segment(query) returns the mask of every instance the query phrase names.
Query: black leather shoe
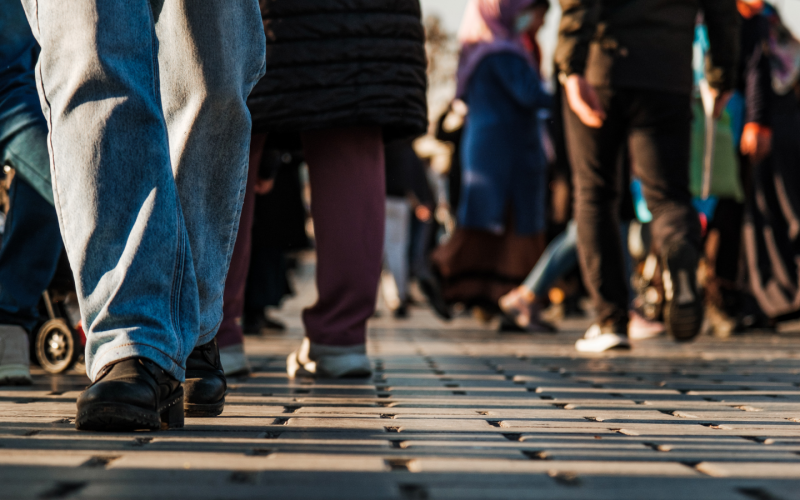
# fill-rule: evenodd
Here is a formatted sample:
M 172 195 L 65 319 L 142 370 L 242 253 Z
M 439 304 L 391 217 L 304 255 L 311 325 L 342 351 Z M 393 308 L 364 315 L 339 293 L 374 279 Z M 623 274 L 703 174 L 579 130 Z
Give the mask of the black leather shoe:
M 227 388 L 226 379 L 220 360 L 219 350 L 215 339 L 208 343 L 194 348 L 186 362 L 185 399 L 185 415 L 191 417 L 212 417 L 220 415 L 224 408 L 224 399 Z
M 184 391 L 179 382 L 150 360 L 143 358 L 129 358 L 108 365 L 102 369 L 94 383 L 87 388 L 78 398 L 77 407 L 76 429 L 81 430 L 110 431 L 131 431 L 145 429 L 153 430 L 184 427 L 183 404 Z

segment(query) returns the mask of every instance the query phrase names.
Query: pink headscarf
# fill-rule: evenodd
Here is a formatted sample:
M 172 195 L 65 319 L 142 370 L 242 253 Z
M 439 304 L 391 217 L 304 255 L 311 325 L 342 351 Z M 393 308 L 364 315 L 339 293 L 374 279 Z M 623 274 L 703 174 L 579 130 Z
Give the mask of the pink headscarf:
M 457 73 L 457 86 L 456 97 L 461 98 L 465 94 L 469 80 L 481 61 L 488 55 L 500 52 L 510 52 L 518 54 L 526 59 L 533 68 L 534 64 L 532 57 L 525 49 L 519 36 L 515 32 L 515 22 L 518 14 L 533 4 L 534 0 L 470 0 L 464 15 L 458 36 L 461 48 Z

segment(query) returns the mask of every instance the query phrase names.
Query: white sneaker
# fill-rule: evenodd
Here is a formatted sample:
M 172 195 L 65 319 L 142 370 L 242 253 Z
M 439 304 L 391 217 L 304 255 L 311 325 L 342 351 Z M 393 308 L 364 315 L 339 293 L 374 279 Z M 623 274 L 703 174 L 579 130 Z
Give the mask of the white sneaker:
M 237 344 L 235 345 L 227 346 L 219 349 L 220 361 L 224 372 L 226 376 L 246 375 L 250 373 L 251 369 L 245 355 L 243 344 Z
M 30 349 L 28 336 L 26 332 L 22 327 L 14 325 L 0 325 L 0 385 L 26 385 L 32 382 L 29 369 Z
M 593 324 L 586 332 L 583 339 L 579 339 L 575 345 L 577 351 L 582 352 L 592 352 L 596 353 L 603 352 L 610 349 L 630 349 L 630 341 L 626 335 L 610 332 L 603 332 L 599 325 Z
M 640 340 L 654 338 L 666 332 L 665 325 L 661 322 L 649 320 L 644 317 L 635 311 L 631 311 L 629 315 L 630 319 L 628 329 L 628 335 L 631 340 Z
M 324 378 L 346 378 L 369 377 L 372 372 L 371 365 L 366 354 L 366 344 L 351 346 L 327 346 L 311 343 L 308 338 L 304 338 L 300 348 L 292 353 L 287 358 L 287 373 L 290 378 L 303 375 Z

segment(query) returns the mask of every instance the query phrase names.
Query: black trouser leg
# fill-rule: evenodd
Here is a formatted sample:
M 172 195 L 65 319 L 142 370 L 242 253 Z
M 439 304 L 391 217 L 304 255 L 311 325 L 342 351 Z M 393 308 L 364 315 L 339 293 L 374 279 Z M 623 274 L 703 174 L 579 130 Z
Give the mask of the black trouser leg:
M 597 320 L 601 325 L 610 324 L 619 325 L 620 333 L 625 332 L 627 323 L 628 291 L 623 254 L 619 234 L 619 203 L 621 190 L 619 153 L 626 137 L 626 125 L 621 98 L 608 89 L 599 89 L 599 95 L 608 117 L 600 129 L 586 127 L 569 108 L 565 101 L 564 108 L 565 130 L 570 161 L 572 166 L 575 195 L 575 217 L 578 233 L 578 254 L 584 281 L 596 308 Z
M 655 247 L 663 249 L 683 243 L 692 245 L 699 250 L 700 238 L 699 221 L 691 203 L 689 188 L 689 157 L 691 116 L 689 95 L 653 91 L 622 89 L 598 89 L 598 94 L 608 117 L 600 129 L 592 129 L 584 125 L 564 104 L 566 131 L 575 187 L 575 216 L 578 226 L 578 249 L 584 280 L 595 304 L 598 320 L 602 324 L 616 323 L 622 327 L 627 321 L 628 293 L 623 255 L 619 236 L 618 221 L 619 192 L 630 187 L 620 185 L 618 155 L 624 143 L 628 142 L 634 172 L 642 181 L 644 194 L 653 217 L 652 229 Z
M 692 198 L 689 188 L 689 174 L 691 119 L 690 95 L 653 91 L 631 91 L 629 114 L 630 118 L 630 149 L 635 172 L 643 184 L 643 193 L 653 217 L 652 225 L 653 243 L 662 253 L 677 245 L 688 244 L 700 252 L 700 226 L 698 216 L 692 205 Z

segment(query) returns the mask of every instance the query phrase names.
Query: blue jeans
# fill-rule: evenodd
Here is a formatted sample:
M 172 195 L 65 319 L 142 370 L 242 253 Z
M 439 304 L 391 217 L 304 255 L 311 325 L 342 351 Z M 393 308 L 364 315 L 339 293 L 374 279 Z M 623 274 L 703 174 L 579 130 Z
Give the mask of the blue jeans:
M 570 220 L 565 231 L 552 240 L 522 285 L 537 296 L 542 296 L 548 293 L 553 284 L 561 277 L 574 269 L 578 262 L 577 245 L 577 225 L 575 220 Z M 626 271 L 629 278 L 632 272 L 632 261 L 628 247 L 628 223 L 620 223 L 620 231 Z M 632 301 L 633 295 L 630 280 L 628 279 L 628 293 Z
M 15 324 L 23 327 L 30 332 L 39 320 L 38 305 L 41 296 L 52 280 L 63 248 L 55 208 L 18 174 L 13 181 L 9 192 L 10 209 L 7 215 L 2 247 L 0 247 L 0 324 Z
M 245 100 L 265 69 L 265 38 L 257 0 L 170 0 L 23 0 L 27 16 L 41 49 L 36 77 L 42 107 L 49 124 L 54 198 L 65 246 L 74 274 L 86 337 L 87 372 L 93 380 L 106 364 L 134 356 L 149 358 L 179 380 L 184 380 L 185 361 L 194 347 L 212 341 L 222 318 L 223 291 L 244 197 L 251 123 Z
M 545 296 L 552 286 L 558 279 L 572 270 L 577 264 L 577 227 L 574 220 L 570 220 L 565 231 L 561 233 L 552 240 L 522 285 L 537 296 Z
M 0 30 L 16 29 L 16 44 L 5 39 L 3 48 L 8 49 L 12 45 L 22 49 L 14 52 L 13 59 L 4 61 L 0 73 L 0 166 L 10 165 L 16 173 L 9 192 L 10 203 L 0 254 L 0 324 L 17 324 L 31 332 L 38 320 L 38 305 L 41 295 L 52 279 L 63 247 L 52 196 L 49 155 L 47 144 L 47 124 L 41 110 L 36 89 L 34 69 L 38 55 L 38 47 L 29 31 L 26 38 L 22 32 L 25 25 L 9 26 L 0 22 Z M 22 10 L 19 4 L 2 4 L 1 8 Z

